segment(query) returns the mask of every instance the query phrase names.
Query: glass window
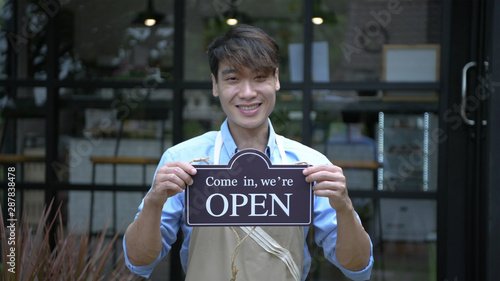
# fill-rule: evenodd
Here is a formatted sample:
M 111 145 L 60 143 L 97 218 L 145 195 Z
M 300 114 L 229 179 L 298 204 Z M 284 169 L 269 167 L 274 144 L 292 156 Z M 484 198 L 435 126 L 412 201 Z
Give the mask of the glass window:
M 44 188 L 46 169 L 54 169 L 60 183 L 84 189 L 93 185 L 111 189 L 115 186 L 129 191 L 64 191 L 58 193 L 59 199 L 68 203 L 68 225 L 84 227 L 90 221 L 92 231 L 101 230 L 108 219 L 114 228 L 133 219 L 144 193 L 150 185 L 158 162 L 164 150 L 173 145 L 174 124 L 182 126 L 184 140 L 212 130 L 218 130 L 226 117 L 212 91 L 206 87 L 210 81 L 210 70 L 205 54 L 207 45 L 216 37 L 229 29 L 228 19 L 258 26 L 276 39 L 281 51 L 280 80 L 285 87 L 277 93 L 275 108 L 270 117 L 277 133 L 300 142 L 308 143 L 343 169 L 354 206 L 374 244 L 375 263 L 372 280 L 405 279 L 425 280 L 435 278 L 436 218 L 436 200 L 430 200 L 437 191 L 437 145 L 440 140 L 437 128 L 437 91 L 375 90 L 370 82 L 405 82 L 422 83 L 439 81 L 442 0 L 389 1 L 385 0 L 315 0 L 313 12 L 319 21 L 313 24 L 312 72 L 304 74 L 304 6 L 312 3 L 306 0 L 243 1 L 239 0 L 181 1 L 185 8 L 183 53 L 183 81 L 176 81 L 183 98 L 183 107 L 173 108 L 173 91 L 165 81 L 174 81 L 174 17 L 174 0 L 153 0 L 154 10 L 162 15 L 151 28 L 140 14 L 148 8 L 148 1 L 50 0 L 0 0 L 0 79 L 12 78 L 11 84 L 28 82 L 30 86 L 0 86 L 0 124 L 2 144 L 0 154 L 16 154 L 34 158 L 33 163 L 16 162 L 18 180 Z M 63 82 L 65 88 L 59 89 L 58 160 L 45 168 L 46 115 L 47 80 L 49 76 Z M 336 268 L 326 261 L 316 246 L 311 244 L 312 257 L 311 280 L 343 278 Z M 24 209 L 37 218 L 44 203 L 43 190 L 30 190 L 21 195 Z M 343 90 L 318 89 L 320 82 L 341 82 Z M 105 89 L 91 83 L 80 88 L 83 80 L 112 80 Z M 311 119 L 311 132 L 303 139 L 303 118 Z M 303 101 L 312 98 L 312 111 L 304 116 Z M 49 73 L 49 62 L 58 62 L 57 73 Z M 408 113 L 403 110 L 418 103 L 423 107 Z M 174 120 L 173 110 L 182 111 L 183 120 Z M 313 84 L 302 84 L 305 75 L 311 75 Z M 56 28 L 50 32 L 58 41 L 49 42 L 49 27 Z M 142 86 L 131 88 L 129 81 L 142 82 Z M 426 110 L 429 103 L 436 104 L 436 110 Z M 389 194 L 405 199 L 384 199 Z M 49 18 L 57 20 L 56 25 L 48 25 Z M 371 90 L 348 90 L 359 86 Z
M 350 189 L 374 189 L 392 191 L 437 191 L 437 151 L 438 145 L 441 141 L 441 132 L 438 128 L 436 114 L 427 112 L 402 114 L 388 113 L 374 106 L 372 101 L 378 98 L 361 96 L 359 91 L 318 90 L 313 92 L 313 132 L 310 140 L 314 148 L 322 152 L 334 163 L 344 168 L 359 168 L 354 170 L 346 169 L 346 175 L 350 175 Z M 374 177 L 373 170 L 378 170 L 378 174 Z
M 362 222 L 363 227 L 369 234 L 374 245 L 374 268 L 370 280 L 392 280 L 392 278 L 379 278 L 380 268 L 383 268 L 383 264 L 379 265 L 381 258 L 376 252 L 380 244 L 379 217 L 378 213 L 380 209 L 375 200 L 367 198 L 352 198 L 351 196 L 352 203 Z M 311 269 L 309 273 L 308 280 L 314 281 L 319 280 L 340 280 L 345 281 L 352 280 L 344 276 L 344 275 L 338 268 L 327 260 L 321 247 L 320 248 L 314 241 L 309 247 L 311 255 Z M 397 279 L 402 281 L 403 278 Z
M 61 101 L 60 118 L 65 121 L 60 123 L 59 152 L 59 162 L 52 164 L 52 168 L 56 171 L 59 181 L 75 184 L 117 185 L 142 187 L 146 189 L 150 186 L 156 167 L 165 149 L 172 145 L 172 111 L 169 106 L 173 98 L 172 90 L 155 88 L 117 88 L 82 89 L 62 88 L 60 92 Z M 129 223 L 134 219 L 140 199 L 144 196 L 144 192 L 76 191 L 70 191 L 67 195 L 69 214 L 69 225 L 83 228 L 88 220 L 92 209 L 94 213 L 90 227 L 92 232 L 102 230 L 108 220 L 113 231 L 123 222 Z M 114 210 L 118 210 L 115 217 Z M 125 229 L 121 229 L 122 235 Z
M 316 1 L 315 14 L 323 18 L 323 22 L 318 25 L 314 25 L 313 61 L 313 80 L 320 82 L 341 81 L 388 81 L 384 75 L 384 68 L 390 66 L 384 52 L 387 47 L 396 45 L 418 53 L 423 46 L 439 44 L 441 39 L 441 1 L 435 0 L 397 1 L 373 0 L 351 1 L 344 0 L 342 1 Z M 414 64 L 413 69 L 417 69 L 424 62 L 417 60 L 412 62 L 408 56 L 405 64 Z M 318 60 L 314 60 L 317 55 Z M 416 75 L 415 70 L 412 75 Z
M 36 186 L 38 185 L 43 186 L 45 181 L 46 167 L 45 163 L 46 159 L 45 155 L 46 149 L 46 109 L 45 105 L 46 93 L 46 89 L 42 87 L 30 88 L 21 87 L 17 88 L 8 88 L 6 87 L 1 90 L 6 94 L 1 98 L 2 102 L 0 113 L 0 137 L 1 141 L 0 150 L 0 167 L 2 171 L 0 174 L 0 181 L 7 182 L 7 167 L 14 167 L 15 183 L 20 184 L 26 183 Z M 38 223 L 40 213 L 42 212 L 45 204 L 44 190 L 30 190 L 18 189 L 16 195 L 20 203 L 19 208 L 27 218 L 26 222 L 31 225 Z M 6 206 L 6 201 L 0 201 Z
M 154 11 L 160 14 L 164 17 L 158 20 L 154 26 L 149 27 L 139 20 L 140 14 L 148 8 L 147 1 L 124 1 L 72 0 L 64 4 L 61 13 L 59 31 L 61 55 L 59 59 L 60 68 L 59 79 L 94 79 L 139 80 L 148 75 L 154 75 L 163 79 L 172 80 L 173 58 L 173 1 L 155 1 L 153 7 Z
M 186 140 L 209 131 L 218 131 L 226 116 L 220 105 L 219 99 L 213 96 L 211 90 L 186 90 L 184 94 L 183 123 L 184 137 Z
M 280 90 L 277 94 L 276 103 L 275 107 L 270 116 L 270 118 L 273 124 L 275 132 L 288 138 L 301 142 L 302 140 L 302 121 L 303 117 L 302 106 L 303 95 L 302 91 L 296 90 Z
M 372 100 L 372 97 L 365 97 L 363 92 L 352 90 L 315 90 L 313 93 L 313 109 L 312 113 L 313 129 L 311 140 L 313 147 L 322 152 L 334 163 L 349 166 L 356 164 L 363 166 L 367 169 L 377 168 L 376 161 L 377 161 L 376 138 L 375 130 L 377 122 L 376 113 L 366 110 L 368 107 L 363 108 L 363 102 Z M 367 189 L 366 185 L 360 186 L 355 185 L 354 188 Z
M 0 3 L 0 26 L 3 26 L 0 30 L 0 79 L 3 79 L 7 77 L 9 72 L 8 65 L 9 40 L 9 38 L 13 38 L 15 33 L 13 29 L 10 28 L 14 19 L 13 14 L 13 5 L 12 1 L 6 1 L 2 0 Z
M 5 64 L 2 73 L 7 72 L 8 76 L 13 77 L 17 77 L 22 79 L 31 78 L 42 80 L 47 78 L 47 67 L 48 39 L 47 24 L 52 14 L 51 10 L 46 7 L 47 2 L 26 0 L 20 0 L 15 3 L 17 11 L 17 16 L 14 23 L 14 1 L 1 1 L 2 11 L 1 19 L 6 29 L 2 28 L 2 32 L 7 36 L 1 36 L 0 45 L 0 58 L 5 58 L 5 54 L 16 55 L 15 65 Z M 10 69 L 6 69 L 9 65 Z
M 60 180 L 75 184 L 86 184 L 149 185 L 156 166 L 164 150 L 172 144 L 172 110 L 170 106 L 173 95 L 172 90 L 162 89 L 128 88 L 113 89 L 109 88 L 91 89 L 93 90 L 64 88 L 60 90 L 61 101 L 60 118 L 65 121 L 60 124 L 60 136 L 59 147 L 60 162 L 53 165 Z M 126 157 L 130 160 L 108 159 L 113 157 Z
M 387 278 L 397 280 L 435 280 L 436 272 L 436 234 L 437 202 L 429 200 L 391 199 L 382 199 L 380 203 L 380 216 L 381 222 L 380 237 L 382 240 L 373 240 L 381 246 L 376 248 L 374 252 L 375 266 L 372 274 L 373 280 L 384 280 Z
M 437 150 L 438 146 L 441 141 L 441 132 L 437 126 L 437 117 L 433 114 L 429 113 L 400 115 L 402 114 L 386 114 L 379 112 L 378 141 L 378 159 L 383 165 L 379 172 L 377 185 L 379 190 L 402 191 L 437 191 Z
M 63 199 L 67 202 L 68 210 L 68 214 L 67 225 L 71 227 L 72 231 L 79 232 L 86 232 L 91 231 L 92 233 L 104 230 L 105 229 L 109 232 L 116 232 L 124 235 L 126 228 L 134 219 L 137 212 L 137 208 L 145 194 L 144 192 L 128 191 L 97 191 L 93 192 L 89 191 L 70 191 L 65 193 Z M 91 208 L 93 209 L 92 220 L 90 220 Z
M 296 57 L 290 53 L 290 45 L 296 44 L 301 45 L 303 41 L 302 8 L 303 2 L 298 0 L 290 1 L 283 0 L 277 1 L 267 1 L 263 0 L 253 1 L 231 1 L 219 0 L 206 2 L 190 0 L 186 5 L 186 15 L 185 48 L 185 80 L 210 81 L 210 73 L 208 62 L 205 56 L 207 46 L 215 37 L 222 34 L 230 28 L 226 21 L 230 18 L 238 19 L 238 23 L 251 24 L 261 28 L 276 40 L 280 48 L 281 55 L 280 70 L 280 80 L 285 81 L 291 81 L 291 67 L 292 63 L 302 63 L 302 61 L 295 61 Z
M 0 122 L 2 130 L 1 136 L 2 146 L 0 149 L 0 153 L 22 155 L 28 155 L 40 157 L 45 156 L 45 116 L 46 112 L 45 102 L 47 95 L 46 89 L 42 87 L 30 88 L 12 88 L 6 87 L 2 89 L 5 94 L 2 98 L 2 109 L 0 112 Z M 43 162 L 45 159 L 41 159 L 36 162 Z M 43 179 L 45 176 L 44 171 L 42 173 Z M 20 174 L 18 178 L 23 178 Z
M 374 247 L 374 265 L 370 280 L 436 280 L 436 202 L 428 200 L 388 199 L 379 200 L 364 198 L 352 198 L 354 206 L 362 221 L 363 226 L 370 236 Z M 310 247 L 312 262 L 309 276 L 311 280 L 349 280 L 333 265 L 327 261 L 321 248 L 313 243 Z

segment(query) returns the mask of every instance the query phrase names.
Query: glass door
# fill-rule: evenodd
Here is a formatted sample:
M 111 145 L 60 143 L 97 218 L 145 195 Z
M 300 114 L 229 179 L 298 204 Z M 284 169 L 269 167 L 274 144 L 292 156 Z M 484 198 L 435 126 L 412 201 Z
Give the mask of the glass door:
M 498 117 L 499 99 L 495 91 L 499 86 L 499 38 L 498 20 L 500 8 L 498 1 L 454 1 L 450 4 L 449 17 L 453 32 L 447 42 L 450 48 L 446 60 L 449 60 L 449 70 L 445 78 L 445 90 L 440 105 L 440 127 L 444 129 L 443 141 L 440 145 L 439 186 L 444 188 L 440 189 L 440 202 L 438 222 L 438 241 L 444 241 L 438 244 L 438 280 L 496 280 L 499 276 L 498 261 L 499 245 L 497 240 L 499 229 L 498 203 L 499 199 L 498 182 L 498 160 L 499 126 Z M 463 46 L 457 49 L 452 46 Z
M 342 168 L 346 177 L 349 193 L 365 227 L 373 240 L 375 261 L 371 280 L 436 280 L 436 262 L 438 190 L 438 139 L 439 101 L 441 97 L 441 70 L 447 68 L 442 62 L 442 42 L 445 33 L 443 11 L 447 8 L 443 1 L 421 0 L 417 1 L 316 1 L 311 13 L 323 17 L 322 24 L 312 24 L 312 40 L 310 47 L 293 45 L 288 48 L 294 55 L 289 57 L 290 75 L 293 82 L 302 82 L 311 88 L 304 90 L 303 116 L 312 123 L 304 128 L 303 141 L 322 152 L 336 165 Z M 327 280 L 338 278 L 333 267 L 321 262 L 321 256 L 313 255 L 313 269 L 317 269 L 309 280 Z M 304 65 L 304 71 L 299 71 L 292 66 L 301 64 L 303 54 L 311 65 Z M 311 97 L 310 107 L 306 104 Z

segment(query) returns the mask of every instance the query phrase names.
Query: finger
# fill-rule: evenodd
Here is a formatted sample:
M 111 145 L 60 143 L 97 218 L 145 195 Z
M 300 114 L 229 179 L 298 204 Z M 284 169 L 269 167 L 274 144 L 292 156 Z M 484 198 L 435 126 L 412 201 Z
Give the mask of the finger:
M 328 171 L 334 173 L 338 172 L 342 173 L 342 169 L 338 166 L 332 165 L 321 165 L 317 166 L 310 166 L 304 169 L 303 172 L 304 175 L 307 176 L 311 174 L 316 173 L 322 171 Z
M 309 182 L 316 182 L 318 183 L 326 181 L 335 182 L 345 183 L 346 180 L 344 174 L 340 171 L 336 172 L 320 170 L 320 171 L 310 174 L 306 176 L 306 181 Z
M 186 184 L 192 184 L 192 180 L 191 176 L 187 174 L 183 171 L 182 172 L 169 170 L 159 170 L 156 177 L 155 182 L 158 187 L 171 187 L 169 188 L 176 187 L 183 189 L 181 190 L 185 189 Z
M 180 186 L 184 184 L 190 185 L 193 183 L 192 176 L 196 174 L 197 172 L 195 168 L 191 165 L 189 163 L 181 162 L 171 162 L 166 164 L 161 168 L 160 168 L 159 172 L 163 174 L 172 174 L 176 176 L 178 178 L 173 177 L 166 180 L 171 180 L 175 182 Z M 177 179 L 181 179 L 182 183 L 178 182 Z
M 195 175 L 197 172 L 195 168 L 190 164 L 185 162 L 180 162 L 180 161 L 178 162 L 172 162 L 166 163 L 163 167 L 175 168 L 175 167 L 179 168 L 185 172 L 191 175 Z
M 319 181 L 315 183 L 313 187 L 313 190 L 335 190 L 333 191 L 341 190 L 345 189 L 345 185 L 343 182 L 339 181 Z
M 331 189 L 315 189 L 314 191 L 314 195 L 321 197 L 329 197 L 327 198 L 339 197 L 339 192 Z

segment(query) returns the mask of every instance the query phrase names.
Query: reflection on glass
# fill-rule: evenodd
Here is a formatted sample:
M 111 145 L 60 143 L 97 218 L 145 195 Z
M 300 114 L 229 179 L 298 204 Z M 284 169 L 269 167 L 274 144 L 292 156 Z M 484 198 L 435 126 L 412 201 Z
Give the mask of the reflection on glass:
M 167 15 L 163 20 L 152 27 L 132 23 L 139 12 L 145 8 L 144 1 L 109 1 L 105 3 L 96 0 L 88 1 L 74 0 L 64 5 L 61 14 L 60 35 L 61 45 L 60 68 L 59 79 L 117 79 L 121 80 L 140 79 L 151 76 L 172 81 L 173 55 L 173 1 L 161 1 L 161 5 L 155 5 L 155 11 Z
M 172 90 L 160 89 L 152 89 L 128 88 L 118 89 L 104 88 L 88 90 L 63 88 L 60 92 L 62 106 L 59 113 L 61 119 L 66 121 L 59 124 L 60 139 L 59 143 L 61 159 L 57 166 L 59 180 L 77 184 L 90 184 L 93 179 L 96 184 L 111 184 L 126 185 L 143 184 L 149 182 L 158 160 L 166 148 L 172 145 L 172 110 L 169 106 L 173 98 Z M 116 167 L 116 176 L 114 176 L 112 165 L 99 164 L 94 174 L 93 167 L 96 162 L 91 157 L 115 157 L 146 158 L 146 171 L 141 163 L 123 165 L 119 163 Z
M 285 81 L 290 81 L 290 63 L 291 55 L 288 49 L 289 44 L 303 43 L 302 9 L 303 1 L 267 1 L 263 0 L 253 1 L 202 1 L 188 0 L 186 4 L 186 15 L 193 15 L 186 21 L 185 42 L 185 71 L 184 75 L 186 80 L 205 81 L 210 81 L 210 72 L 205 54 L 207 47 L 211 40 L 227 31 L 230 27 L 225 20 L 234 15 L 239 24 L 250 24 L 261 28 L 276 40 L 280 48 L 281 55 L 280 70 L 280 80 Z
M 375 130 L 377 121 L 375 114 L 359 108 L 359 101 L 376 99 L 373 97 L 362 96 L 358 91 L 344 90 L 346 91 L 330 90 L 315 90 L 313 93 L 313 111 L 315 119 L 311 119 L 313 122 L 313 130 L 311 138 L 311 142 L 314 148 L 326 155 L 332 163 L 342 168 L 350 190 L 375 190 L 376 186 L 376 172 L 379 167 L 379 163 L 377 160 L 377 151 L 376 134 Z
M 428 0 L 406 1 L 371 1 L 367 0 L 355 1 L 343 0 L 339 1 L 316 1 L 319 5 L 315 5 L 315 10 L 331 17 L 320 25 L 314 25 L 314 42 L 327 44 L 328 52 L 324 57 L 328 62 L 330 75 L 328 81 L 382 81 L 382 71 L 384 60 L 382 50 L 384 45 L 390 44 L 404 46 L 411 46 L 417 44 L 440 44 L 441 30 L 441 1 Z M 314 61 L 312 69 L 316 68 Z
M 276 133 L 297 141 L 302 141 L 302 122 L 303 118 L 302 107 L 303 93 L 297 90 L 291 91 L 284 91 L 282 90 L 277 93 L 276 104 L 274 109 L 270 116 L 272 122 Z
M 14 31 L 8 29 L 9 24 L 13 19 L 13 7 L 12 2 L 8 1 L 2 1 L 0 4 L 0 26 L 2 27 L 0 30 L 0 79 L 4 79 L 8 76 L 7 61 L 8 63 L 7 54 L 9 47 L 8 34 Z
M 150 185 L 159 160 L 165 149 L 172 145 L 172 105 L 173 92 L 168 89 L 150 88 L 104 88 L 90 89 L 64 88 L 60 90 L 61 104 L 59 111 L 61 121 L 59 131 L 59 160 L 50 167 L 56 172 L 59 181 L 71 184 L 87 184 L 129 186 L 146 188 Z M 88 224 L 91 203 L 94 213 L 90 227 L 95 231 L 102 229 L 108 220 L 111 227 L 116 229 L 123 222 L 130 223 L 137 211 L 137 206 L 144 194 L 140 192 L 117 192 L 97 191 L 93 193 L 86 191 L 71 191 L 66 194 L 69 212 L 68 223 L 77 226 L 77 230 L 84 230 L 83 226 Z M 117 211 L 116 216 L 111 216 L 115 207 Z
M 216 131 L 220 130 L 220 125 L 222 124 L 226 117 L 221 107 L 218 98 L 213 97 L 211 90 L 189 90 L 184 92 L 184 97 L 185 105 L 183 111 L 183 121 L 184 139 L 189 139 L 193 137 L 198 136 L 208 131 Z
M 43 183 L 45 180 L 45 163 L 46 139 L 46 110 L 45 106 L 46 92 L 45 88 L 36 87 L 34 88 L 3 88 L 5 94 L 2 98 L 2 105 L 0 111 L 0 137 L 1 141 L 0 150 L 0 154 L 15 156 L 19 158 L 9 165 L 15 165 L 16 171 L 16 179 L 20 183 L 24 182 L 33 183 Z
M 437 205 L 435 201 L 427 200 L 387 199 L 382 199 L 380 203 L 380 212 L 381 228 L 378 230 L 380 235 L 378 239 L 372 239 L 374 243 L 374 254 L 375 264 L 372 275 L 372 280 L 435 280 L 436 276 L 436 231 Z
M 426 113 L 418 115 L 406 115 L 386 114 L 380 111 L 379 116 L 379 142 L 378 157 L 384 165 L 379 171 L 378 182 L 378 190 L 401 191 L 435 191 L 437 188 L 437 149 L 439 142 L 439 132 L 437 128 L 437 119 L 434 114 Z
M 387 199 L 352 198 L 353 204 L 365 229 L 370 236 L 373 244 L 374 264 L 370 280 L 378 281 L 391 280 L 436 280 L 436 219 L 437 215 L 436 202 L 428 200 Z M 312 263 L 310 275 L 310 280 L 347 280 L 338 269 L 327 261 L 321 249 L 313 243 L 310 248 L 312 259 Z
M 0 78 L 6 75 L 10 77 L 17 77 L 22 79 L 31 78 L 42 80 L 47 78 L 47 24 L 51 16 L 51 12 L 46 10 L 46 3 L 41 1 L 37 3 L 34 1 L 21 0 L 17 1 L 0 1 L 0 25 L 2 28 L 0 32 L 0 63 Z M 18 17 L 14 19 L 14 5 L 16 9 Z M 7 55 L 16 59 L 11 61 L 7 59 Z

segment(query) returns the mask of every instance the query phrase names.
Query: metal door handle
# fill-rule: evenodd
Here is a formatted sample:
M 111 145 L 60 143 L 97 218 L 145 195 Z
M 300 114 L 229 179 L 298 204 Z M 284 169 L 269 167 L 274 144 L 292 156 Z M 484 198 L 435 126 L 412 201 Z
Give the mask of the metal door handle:
M 467 87 L 467 73 L 470 68 L 475 67 L 476 67 L 476 62 L 471 61 L 464 66 L 462 70 L 462 89 L 461 93 L 462 97 L 461 105 L 461 109 L 460 113 L 462 118 L 467 125 L 473 126 L 475 125 L 475 121 L 468 118 L 466 114 L 466 107 Z

